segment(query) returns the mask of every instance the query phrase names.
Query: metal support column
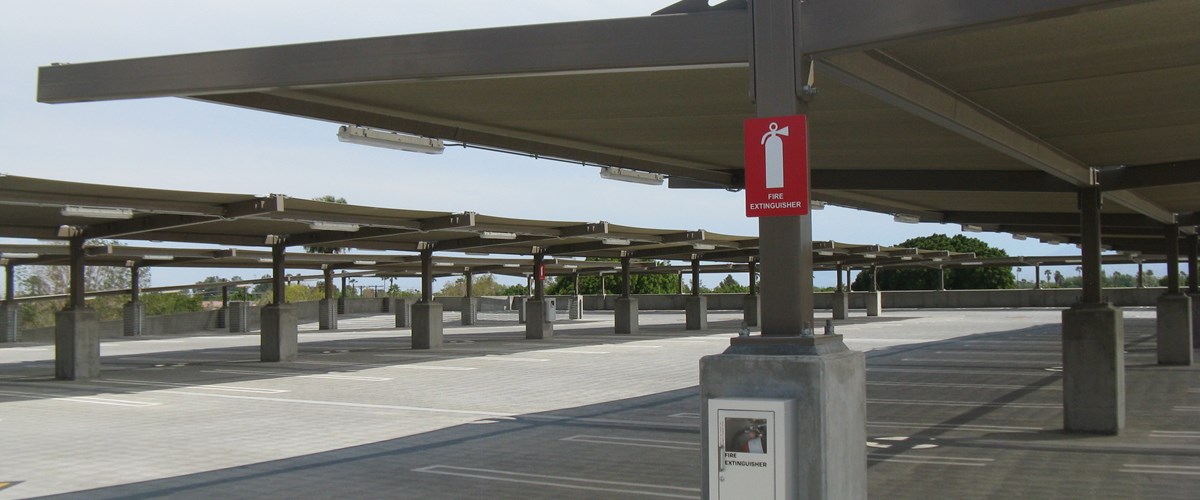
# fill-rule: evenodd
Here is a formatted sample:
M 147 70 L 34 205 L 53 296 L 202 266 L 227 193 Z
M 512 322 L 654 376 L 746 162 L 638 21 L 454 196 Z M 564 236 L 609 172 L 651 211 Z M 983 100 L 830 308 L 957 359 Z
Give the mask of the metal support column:
M 551 338 L 553 334 L 553 318 L 556 313 L 556 305 L 554 300 L 547 300 L 545 296 L 545 254 L 539 249 L 535 249 L 533 256 L 533 273 L 534 293 L 532 298 L 526 304 L 527 313 L 526 320 L 526 339 L 541 340 Z
M 473 287 L 474 277 L 474 272 L 468 267 L 464 272 L 464 294 L 460 308 L 460 320 L 462 325 L 474 325 L 476 322 L 476 313 L 478 306 L 478 300 L 474 295 Z
M 1081 301 L 1062 313 L 1063 387 L 1064 429 L 1069 432 L 1117 434 L 1123 429 L 1125 418 L 1123 312 L 1103 301 L 1101 283 L 1101 190 L 1097 185 L 1079 191 L 1083 287 Z
M 1041 283 L 1042 285 L 1041 278 L 1041 267 L 1040 263 L 1035 264 L 1035 284 L 1034 289 L 1039 290 L 1042 288 Z M 1139 262 L 1139 276 L 1141 268 Z M 1140 277 L 1139 279 L 1139 285 L 1140 283 Z
M 123 336 L 139 336 L 144 333 L 145 315 L 145 306 L 140 299 L 141 292 L 140 273 L 140 266 L 132 266 L 130 269 L 130 302 L 123 306 Z
M 775 493 L 776 498 L 865 500 L 867 487 L 865 358 L 862 353 L 849 350 L 838 335 L 814 336 L 813 301 L 812 223 L 810 215 L 759 218 L 760 259 L 762 266 L 761 336 L 734 337 L 726 352 L 700 359 L 702 485 L 701 498 L 746 497 L 759 483 L 738 481 L 754 475 L 728 469 L 719 439 L 722 422 L 718 409 L 733 399 L 767 399 L 794 405 L 795 412 L 773 424 L 793 431 L 774 456 L 786 469 L 782 473 L 783 490 Z M 751 88 L 757 117 L 766 118 L 808 113 L 806 99 L 811 96 L 811 61 L 804 56 L 800 30 L 803 3 L 795 0 L 756 0 L 748 3 L 751 50 Z M 810 122 L 812 129 L 822 124 Z
M 20 307 L 15 303 L 15 265 L 9 262 L 5 266 L 5 299 L 0 305 L 0 343 L 8 343 L 17 342 L 18 338 L 19 318 Z
M 1191 301 L 1192 331 L 1192 347 L 1195 348 L 1200 345 L 1200 275 L 1198 275 L 1198 253 L 1200 253 L 1200 237 L 1196 234 L 1191 234 L 1186 237 L 1186 245 L 1188 256 L 1188 292 L 1187 294 Z
M 433 301 L 433 283 L 434 279 L 433 266 L 433 250 L 427 248 L 420 251 L 421 263 L 421 300 L 411 306 L 412 326 L 412 349 L 433 349 L 440 348 L 443 344 L 443 305 Z
M 261 361 L 268 362 L 294 361 L 298 354 L 298 321 L 295 306 L 287 304 L 286 295 L 286 243 L 281 242 L 271 245 L 272 257 L 272 302 L 261 310 L 260 355 Z
M 698 255 L 693 255 L 691 263 L 692 284 L 691 296 L 685 299 L 685 317 L 686 329 L 691 330 L 702 330 L 707 328 L 707 297 L 701 296 L 700 283 L 700 261 Z
M 1180 281 L 1180 227 L 1177 223 L 1166 226 L 1165 235 L 1167 274 L 1167 292 L 1157 300 L 1157 344 L 1158 364 L 1167 365 L 1191 365 L 1193 360 L 1192 327 L 1193 329 L 1191 298 L 1181 292 Z
M 748 263 L 748 279 L 749 293 L 743 300 L 743 315 L 744 321 L 747 327 L 758 326 L 760 315 L 760 299 L 757 288 L 757 262 L 752 257 Z
M 638 303 L 636 298 L 631 297 L 631 256 L 621 256 L 621 274 L 622 278 L 621 295 L 616 301 L 614 315 L 615 327 L 614 331 L 618 334 L 630 334 L 638 332 Z
M 85 273 L 86 269 L 84 245 L 86 241 L 81 235 L 69 239 L 69 279 L 68 302 L 66 308 L 55 315 L 55 374 L 57 379 L 72 380 L 85 380 L 98 377 L 100 373 L 99 326 L 96 312 L 86 306 L 85 299 L 86 288 Z
M 318 326 L 320 330 L 337 330 L 338 300 L 334 297 L 335 293 L 335 286 L 333 280 L 333 269 L 326 266 L 323 270 L 323 298 L 319 302 Z

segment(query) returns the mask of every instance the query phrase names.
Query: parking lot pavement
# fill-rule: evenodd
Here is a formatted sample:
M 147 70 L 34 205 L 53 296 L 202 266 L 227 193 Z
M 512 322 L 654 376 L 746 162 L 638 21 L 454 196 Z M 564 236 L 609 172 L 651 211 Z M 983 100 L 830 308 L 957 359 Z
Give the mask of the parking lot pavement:
M 723 351 L 740 324 L 740 314 L 711 313 L 708 331 L 686 331 L 679 312 L 642 312 L 642 332 L 628 337 L 611 334 L 612 315 L 590 314 L 585 321 L 558 323 L 553 340 L 525 341 L 522 327 L 500 316 L 466 328 L 448 320 L 444 350 L 410 351 L 408 331 L 388 328 L 389 315 L 343 319 L 335 333 L 302 329 L 300 358 L 292 363 L 258 363 L 256 335 L 217 334 L 104 342 L 102 378 L 82 383 L 52 380 L 52 346 L 21 345 L 0 349 L 0 446 L 0 499 L 58 495 L 75 498 L 183 497 L 500 498 L 692 498 L 699 497 L 698 358 Z M 1155 365 L 1154 310 L 1126 310 L 1127 432 L 1114 437 L 1062 434 L 1058 310 L 889 311 L 881 318 L 855 317 L 836 326 L 851 347 L 867 351 L 869 490 L 876 498 L 1193 498 L 1200 476 L 1200 381 L 1196 368 L 1162 368 Z

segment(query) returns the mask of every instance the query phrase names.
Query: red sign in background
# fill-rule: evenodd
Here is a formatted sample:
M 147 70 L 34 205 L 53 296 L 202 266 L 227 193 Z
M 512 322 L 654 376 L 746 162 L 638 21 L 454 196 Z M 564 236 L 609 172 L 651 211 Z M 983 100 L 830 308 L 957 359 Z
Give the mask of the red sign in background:
M 746 217 L 760 217 L 806 215 L 810 211 L 806 115 L 748 119 L 744 122 L 745 138 L 745 177 Z

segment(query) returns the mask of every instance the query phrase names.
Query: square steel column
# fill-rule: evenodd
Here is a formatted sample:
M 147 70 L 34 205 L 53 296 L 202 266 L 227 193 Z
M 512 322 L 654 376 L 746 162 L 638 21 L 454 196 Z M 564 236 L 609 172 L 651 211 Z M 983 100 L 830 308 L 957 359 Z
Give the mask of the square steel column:
M 460 308 L 460 320 L 462 325 L 474 325 L 476 321 L 477 312 L 479 300 L 473 295 L 473 287 L 474 273 L 469 269 L 464 272 L 464 296 Z
M 709 410 L 714 399 L 754 399 L 791 400 L 796 410 L 790 417 L 774 424 L 787 427 L 788 442 L 775 455 L 791 464 L 789 490 L 778 493 L 776 498 L 858 500 L 867 498 L 865 355 L 848 349 L 837 335 L 813 336 L 812 254 L 811 215 L 759 218 L 760 256 L 762 268 L 761 336 L 735 337 L 724 353 L 700 359 L 702 498 L 716 497 L 709 486 L 719 484 L 726 468 L 716 442 L 718 436 L 710 433 Z M 752 88 L 758 118 L 807 113 L 807 104 L 800 100 L 810 67 L 798 44 L 804 39 L 798 31 L 803 3 L 796 0 L 757 0 L 749 2 L 752 49 Z
M 554 331 L 553 321 L 549 320 L 548 316 L 553 317 L 555 312 L 552 308 L 551 302 L 546 300 L 544 283 L 545 273 L 544 266 L 545 254 L 539 251 L 533 254 L 533 264 L 534 294 L 532 298 L 526 302 L 526 339 L 548 339 L 553 337 Z
M 842 274 L 843 266 L 838 264 L 835 272 L 837 276 L 836 287 L 833 297 L 832 312 L 832 318 L 836 320 L 842 320 L 847 319 L 849 310 L 848 295 L 843 284 Z
M 692 285 L 692 291 L 691 295 L 685 299 L 685 321 L 687 330 L 702 330 L 707 328 L 707 297 L 702 296 L 700 292 L 700 262 L 698 257 L 694 256 L 691 263 Z
M 752 257 L 748 264 L 749 294 L 743 298 L 743 307 L 744 321 L 747 327 L 758 326 L 760 314 L 760 299 L 757 290 L 756 269 L 757 263 Z
M 99 326 L 97 314 L 93 309 L 87 307 L 85 301 L 85 266 L 84 237 L 77 236 L 69 238 L 69 278 L 68 303 L 65 309 L 55 314 L 55 370 L 56 378 L 66 380 L 87 380 L 100 376 L 100 357 Z
M 631 275 L 630 270 L 631 258 L 624 255 L 621 259 L 622 273 L 622 294 L 616 301 L 614 314 L 615 326 L 615 334 L 630 334 L 637 333 L 639 328 L 638 313 L 638 302 L 636 298 L 631 297 Z
M 1167 292 L 1157 300 L 1157 353 L 1158 365 L 1191 365 L 1193 361 L 1192 328 L 1192 311 L 1191 298 L 1181 292 L 1179 275 L 1180 245 L 1180 229 L 1178 223 L 1166 226 L 1165 236 L 1167 269 Z
M 420 251 L 421 261 L 421 300 L 411 306 L 412 318 L 412 349 L 434 349 L 441 348 L 443 344 L 443 307 L 440 303 L 434 302 L 432 289 L 434 277 L 433 272 L 432 249 L 425 249 Z
M 266 362 L 294 361 L 298 354 L 298 329 L 296 308 L 286 302 L 286 244 L 281 242 L 272 245 L 272 303 L 264 307 L 261 312 L 260 339 L 260 360 Z
M 1187 294 L 1191 301 L 1192 329 L 1192 345 L 1193 349 L 1200 345 L 1200 275 L 1198 275 L 1198 252 L 1200 252 L 1200 237 L 1196 234 L 1191 234 L 1186 237 L 1186 245 L 1188 256 L 1188 290 Z
M 1123 311 L 1102 300 L 1101 281 L 1101 191 L 1097 186 L 1080 190 L 1079 201 L 1081 216 L 1083 291 L 1081 301 L 1062 313 L 1063 405 L 1064 430 L 1070 432 L 1117 434 L 1123 429 L 1125 417 L 1124 348 Z
M 6 285 L 5 292 L 5 299 L 0 305 L 0 343 L 12 343 L 18 341 L 19 316 L 20 307 L 15 301 L 15 265 L 11 264 L 5 265 L 5 281 Z
M 337 301 L 334 297 L 335 288 L 333 282 L 333 270 L 327 267 L 323 272 L 324 283 L 323 290 L 323 299 L 319 300 L 318 323 L 319 330 L 338 330 L 338 316 Z

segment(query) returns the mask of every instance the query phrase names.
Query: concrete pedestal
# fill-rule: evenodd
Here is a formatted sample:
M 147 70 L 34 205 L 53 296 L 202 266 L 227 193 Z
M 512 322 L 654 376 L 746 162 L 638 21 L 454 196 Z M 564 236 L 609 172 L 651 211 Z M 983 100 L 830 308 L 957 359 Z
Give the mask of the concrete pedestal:
M 417 302 L 411 305 L 412 323 L 412 349 L 434 349 L 441 348 L 443 344 L 443 324 L 442 319 L 443 307 L 440 303 L 432 302 Z
M 285 304 L 286 305 L 268 305 L 261 310 L 260 359 L 264 362 L 294 361 L 298 353 L 298 341 L 297 314 L 294 306 Z
M 88 380 L 100 376 L 100 355 L 98 315 L 92 308 L 82 308 L 58 311 L 55 316 L 55 377 L 64 380 Z
M 572 320 L 582 319 L 583 315 L 583 295 L 576 295 L 571 298 L 568 307 L 568 318 Z
M 848 302 L 848 295 L 844 292 L 835 292 L 833 295 L 832 318 L 836 320 L 843 320 L 848 318 L 849 305 Z
M 385 296 L 380 299 L 380 312 L 385 313 L 394 312 L 394 304 L 395 298 Z
M 866 307 L 867 315 L 869 317 L 876 317 L 880 316 L 882 309 L 882 292 L 867 292 L 863 294 Z
M 337 299 L 337 314 L 341 315 L 346 313 L 346 297 L 342 296 Z
M 530 299 L 524 303 L 527 315 L 526 328 L 526 338 L 531 340 L 552 338 L 554 331 L 553 322 L 546 320 L 547 309 L 551 306 L 549 302 L 540 300 Z
M 412 307 L 415 303 L 414 299 L 406 298 L 394 298 L 392 306 L 395 318 L 395 326 L 399 328 L 413 327 L 413 318 Z
M 699 296 L 690 296 L 685 299 L 686 321 L 686 330 L 702 330 L 707 328 L 707 297 Z
M 1159 365 L 1191 365 L 1193 361 L 1192 342 L 1192 306 L 1190 297 L 1182 294 L 1160 296 L 1157 303 L 1157 357 Z
M 743 307 L 744 319 L 746 326 L 751 327 L 758 326 L 758 324 L 760 313 L 760 301 L 758 295 L 746 295 L 743 300 Z
M 1200 348 L 1200 293 L 1188 294 L 1188 295 L 1191 300 L 1192 320 L 1192 345 L 1193 349 Z
M 1123 429 L 1125 417 L 1123 312 L 1109 304 L 1077 304 L 1062 313 L 1063 387 L 1064 429 L 1069 432 L 1117 434 Z
M 476 321 L 476 317 L 479 304 L 479 299 L 474 297 L 469 298 L 463 297 L 461 305 L 461 325 L 474 325 Z
M 145 316 L 145 304 L 141 302 L 128 302 L 123 307 L 123 336 L 140 336 L 144 334 Z
M 229 311 L 228 307 L 223 307 L 218 309 L 215 323 L 215 327 L 218 329 L 224 329 L 228 328 L 228 321 Z
M 338 330 L 338 322 L 337 301 L 328 299 L 321 299 L 318 304 L 318 322 L 319 330 Z
M 519 324 L 525 324 L 527 321 L 527 301 L 532 298 L 526 297 L 516 297 L 514 300 L 515 304 L 518 314 L 518 320 Z
M 709 429 L 708 412 L 709 400 L 717 398 L 781 399 L 794 401 L 794 412 L 791 421 L 775 424 L 787 426 L 791 439 L 783 453 L 788 454 L 794 467 L 793 490 L 777 498 L 814 499 L 867 499 L 865 355 L 849 350 L 837 335 L 804 338 L 798 337 L 772 338 L 758 336 L 731 339 L 732 346 L 722 354 L 703 357 L 700 362 L 701 429 Z M 717 438 L 702 431 L 702 469 L 704 476 L 702 498 L 711 498 L 709 490 L 711 465 L 720 458 L 715 451 L 710 452 L 709 441 Z
M 10 343 L 18 341 L 18 333 L 20 308 L 14 304 L 4 303 L 0 303 L 0 343 Z
M 632 334 L 637 333 L 639 328 L 638 317 L 638 302 L 636 298 L 628 297 L 621 297 L 616 300 L 614 313 L 615 319 L 615 333 L 620 334 Z
M 244 333 L 249 331 L 249 306 L 248 302 L 242 301 L 234 301 L 228 303 L 227 315 L 228 328 L 230 333 Z

